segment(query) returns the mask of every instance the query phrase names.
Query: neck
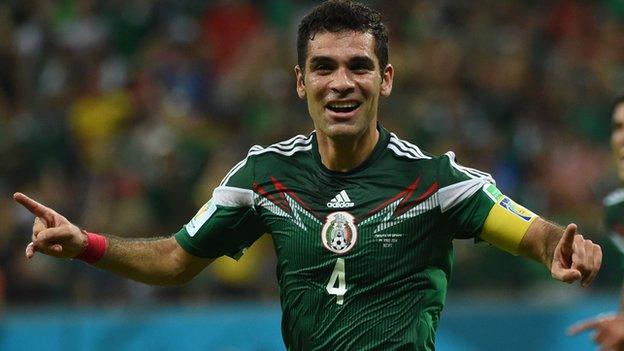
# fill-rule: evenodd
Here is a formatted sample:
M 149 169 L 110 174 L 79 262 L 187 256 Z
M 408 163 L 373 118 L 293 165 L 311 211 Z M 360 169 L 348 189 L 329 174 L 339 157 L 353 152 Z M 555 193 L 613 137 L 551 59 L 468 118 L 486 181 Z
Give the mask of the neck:
M 367 130 L 363 135 L 353 138 L 331 138 L 326 135 L 317 134 L 318 149 L 323 165 L 330 170 L 340 172 L 347 172 L 361 165 L 370 155 L 373 151 L 379 139 L 379 132 L 375 126 Z

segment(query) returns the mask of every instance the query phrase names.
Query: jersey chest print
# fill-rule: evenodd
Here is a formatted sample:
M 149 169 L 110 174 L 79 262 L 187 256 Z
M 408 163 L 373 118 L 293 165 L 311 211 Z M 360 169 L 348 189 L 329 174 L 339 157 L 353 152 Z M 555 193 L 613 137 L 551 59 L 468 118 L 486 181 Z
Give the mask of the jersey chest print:
M 327 202 L 326 207 L 331 210 L 339 208 L 345 208 L 338 211 L 333 211 L 326 215 L 320 210 L 316 211 L 300 197 L 277 179 L 271 175 L 270 180 L 270 188 L 254 183 L 253 187 L 255 194 L 259 197 L 256 203 L 276 216 L 287 219 L 293 224 L 307 232 L 317 228 L 320 232 L 319 238 L 326 249 L 334 253 L 343 254 L 349 252 L 356 245 L 358 238 L 358 228 L 373 227 L 374 240 L 385 243 L 386 248 L 404 234 L 384 233 L 389 229 L 407 220 L 415 217 L 438 206 L 439 202 L 436 193 L 439 185 L 435 182 L 417 193 L 418 186 L 422 183 L 419 177 L 397 194 L 387 199 L 361 216 L 357 217 L 349 210 L 357 205 L 350 197 L 345 189 L 339 190 L 336 195 Z

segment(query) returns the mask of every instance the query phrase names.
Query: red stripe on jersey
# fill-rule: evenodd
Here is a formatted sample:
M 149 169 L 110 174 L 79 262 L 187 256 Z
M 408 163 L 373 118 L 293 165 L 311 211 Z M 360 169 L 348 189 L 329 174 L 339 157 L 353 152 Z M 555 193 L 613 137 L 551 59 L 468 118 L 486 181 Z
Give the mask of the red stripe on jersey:
M 275 197 L 256 182 L 254 181 L 253 185 L 253 189 L 261 196 L 266 198 L 274 204 L 292 216 L 293 212 L 285 197 L 283 193 L 276 189 L 279 193 L 280 198 L 279 199 Z
M 366 217 L 369 217 L 377 213 L 392 203 L 400 199 L 402 200 L 398 205 L 393 214 L 395 218 L 407 212 L 417 205 L 423 202 L 433 195 L 438 190 L 439 186 L 437 182 L 435 182 L 426 189 L 422 194 L 418 195 L 415 199 L 410 201 L 411 196 L 412 197 L 421 181 L 420 176 L 405 189 L 397 194 L 369 212 Z
M 320 219 L 322 217 L 320 217 L 302 200 L 291 190 L 289 189 L 285 186 L 278 180 L 274 177 L 272 176 L 270 177 L 276 189 L 280 194 L 283 198 L 285 193 L 286 194 L 287 194 L 298 203 L 307 211 L 315 217 Z

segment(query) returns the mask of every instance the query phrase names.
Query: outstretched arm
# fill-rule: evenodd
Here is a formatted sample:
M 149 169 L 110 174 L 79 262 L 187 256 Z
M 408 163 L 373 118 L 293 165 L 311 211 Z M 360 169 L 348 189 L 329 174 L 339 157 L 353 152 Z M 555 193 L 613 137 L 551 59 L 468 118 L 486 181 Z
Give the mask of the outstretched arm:
M 174 237 L 146 239 L 125 239 L 108 235 L 108 247 L 105 254 L 100 261 L 94 264 L 98 268 L 104 269 L 134 280 L 153 285 L 176 285 L 188 282 L 214 260 L 196 257 L 189 254 L 179 246 Z
M 569 224 L 565 229 L 542 219 L 538 217 L 531 224 L 520 242 L 518 249 L 519 254 L 544 264 L 550 271 L 554 279 L 570 283 L 580 280 L 583 287 L 591 283 L 599 271 L 602 260 L 602 252 L 600 247 L 576 232 L 578 227 L 574 224 Z
M 200 258 L 191 255 L 181 248 L 173 237 L 149 239 L 124 239 L 107 235 L 107 248 L 102 258 L 96 262 L 95 266 L 137 281 L 157 285 L 170 285 L 183 283 L 189 281 L 209 264 L 213 260 Z M 84 252 L 89 243 L 87 233 L 68 221 L 64 216 L 21 193 L 14 193 L 14 199 L 35 215 L 32 234 L 31 243 L 27 245 L 25 253 L 27 258 L 32 258 L 36 252 L 59 258 L 76 258 Z
M 567 333 L 570 335 L 575 335 L 584 331 L 593 330 L 594 332 L 592 337 L 595 343 L 601 347 L 600 350 L 624 350 L 624 318 L 622 315 L 614 314 L 598 316 L 592 319 L 580 322 L 568 328 Z

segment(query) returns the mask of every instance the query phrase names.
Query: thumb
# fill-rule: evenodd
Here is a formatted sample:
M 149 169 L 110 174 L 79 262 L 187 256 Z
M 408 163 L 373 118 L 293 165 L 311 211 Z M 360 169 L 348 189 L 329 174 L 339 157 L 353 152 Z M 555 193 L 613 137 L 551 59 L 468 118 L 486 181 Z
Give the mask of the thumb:
M 571 268 L 553 267 L 551 274 L 554 279 L 568 283 L 572 283 L 580 279 L 582 275 L 580 271 L 576 269 Z

